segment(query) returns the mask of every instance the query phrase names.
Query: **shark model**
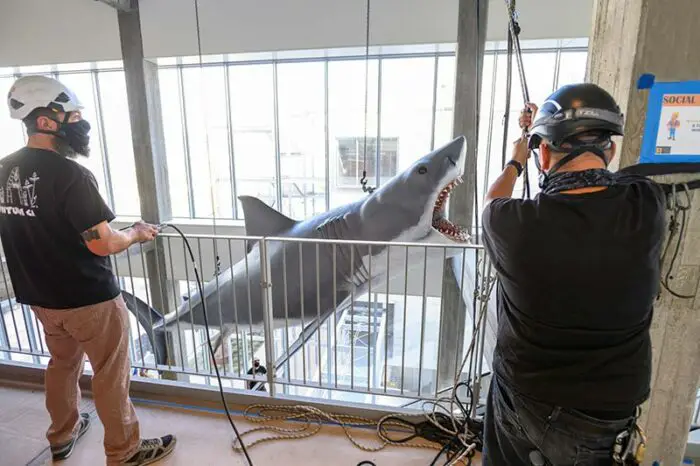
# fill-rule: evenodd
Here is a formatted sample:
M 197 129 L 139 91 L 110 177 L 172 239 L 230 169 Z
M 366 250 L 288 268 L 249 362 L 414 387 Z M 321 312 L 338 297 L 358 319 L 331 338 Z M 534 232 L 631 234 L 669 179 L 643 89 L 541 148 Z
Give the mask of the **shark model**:
M 387 264 L 394 261 L 394 255 L 400 256 L 401 266 L 389 266 L 397 275 L 404 272 L 404 248 L 388 248 L 384 245 L 350 244 L 343 241 L 400 242 L 458 246 L 469 242 L 468 232 L 444 218 L 446 205 L 451 189 L 461 182 L 466 156 L 466 139 L 459 137 L 424 156 L 367 197 L 301 221 L 290 219 L 253 196 L 240 196 L 245 218 L 246 235 L 290 240 L 267 240 L 272 302 L 273 326 L 314 323 L 317 327 L 353 296 L 360 296 L 368 290 L 388 281 Z M 233 333 L 238 325 L 245 329 L 262 326 L 264 311 L 260 249 L 257 243 L 250 247 L 246 257 L 205 285 L 203 291 L 209 325 L 223 329 L 214 347 L 219 347 L 223 338 Z M 176 320 L 204 325 L 202 297 L 196 294 L 180 306 L 177 313 L 172 313 L 164 319 L 163 326 Z M 408 262 L 421 265 L 426 255 L 439 255 L 439 260 L 462 253 L 462 248 L 422 248 L 410 247 Z M 341 240 L 336 244 L 309 242 L 319 240 Z M 401 254 L 394 254 L 394 249 L 403 249 Z

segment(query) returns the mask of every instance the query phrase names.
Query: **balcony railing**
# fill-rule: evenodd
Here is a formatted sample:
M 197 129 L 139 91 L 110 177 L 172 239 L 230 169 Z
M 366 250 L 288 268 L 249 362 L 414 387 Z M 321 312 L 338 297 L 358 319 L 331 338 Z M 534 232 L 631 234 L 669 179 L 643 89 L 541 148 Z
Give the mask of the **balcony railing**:
M 435 399 L 451 385 L 454 373 L 445 381 L 437 369 L 445 364 L 456 369 L 471 346 L 471 360 L 463 366 L 464 378 L 490 370 L 484 358 L 486 319 L 477 318 L 485 314 L 492 288 L 491 270 L 481 246 L 366 242 L 192 235 L 188 237 L 202 278 L 217 297 L 207 299 L 207 314 L 211 322 L 209 336 L 217 348 L 216 357 L 225 388 L 264 390 L 271 396 L 281 394 L 392 406 L 405 405 L 419 399 Z M 113 258 L 113 268 L 121 283 L 125 299 L 131 311 L 130 352 L 135 375 L 179 381 L 195 385 L 216 385 L 214 369 L 198 304 L 194 270 L 181 237 L 164 232 L 151 246 L 133 246 L 129 252 Z M 0 325 L 0 358 L 45 365 L 49 356 L 40 322 L 29 308 L 15 303 L 8 272 L 3 266 L 0 287 L 4 287 Z M 443 298 L 446 273 L 452 273 L 461 291 L 468 317 L 459 341 L 445 341 L 444 320 L 453 310 Z M 268 372 L 262 374 L 253 370 L 253 359 L 258 359 Z M 260 325 L 253 325 L 249 316 L 261 316 Z M 362 287 L 353 287 L 369 278 L 375 277 Z M 246 292 L 244 298 L 225 295 Z

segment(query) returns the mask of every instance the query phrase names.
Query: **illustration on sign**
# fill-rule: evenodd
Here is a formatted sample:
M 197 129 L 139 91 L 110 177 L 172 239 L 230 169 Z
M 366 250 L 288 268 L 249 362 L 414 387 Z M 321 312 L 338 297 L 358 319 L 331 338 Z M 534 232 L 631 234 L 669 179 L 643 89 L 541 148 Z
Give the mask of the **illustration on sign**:
M 666 82 L 659 82 L 645 75 L 640 80 L 639 89 L 649 89 L 646 119 L 640 157 L 640 163 L 700 163 L 700 81 Z
M 662 106 L 656 145 L 656 154 L 695 155 L 700 147 L 700 94 L 664 94 L 662 101 Z

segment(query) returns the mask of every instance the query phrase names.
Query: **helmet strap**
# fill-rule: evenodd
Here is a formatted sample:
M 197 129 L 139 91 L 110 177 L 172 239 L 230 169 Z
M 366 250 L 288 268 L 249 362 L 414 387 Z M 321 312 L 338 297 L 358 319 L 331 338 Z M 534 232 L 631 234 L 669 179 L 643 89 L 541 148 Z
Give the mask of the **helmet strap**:
M 584 145 L 575 148 L 564 157 L 560 160 L 550 169 L 549 173 L 552 174 L 557 172 L 561 167 L 570 162 L 577 157 L 585 153 L 589 152 L 594 154 L 600 157 L 603 161 L 606 167 L 608 166 L 608 161 L 603 151 L 599 146 L 593 145 Z
M 46 116 L 46 117 L 58 124 L 59 129 L 55 131 L 43 130 L 39 129 L 35 127 L 32 129 L 31 134 L 39 133 L 52 135 L 60 138 L 65 139 L 66 135 L 64 131 L 61 130 L 61 128 L 64 124 L 68 123 L 69 115 L 70 117 L 70 112 L 66 112 L 63 121 Z

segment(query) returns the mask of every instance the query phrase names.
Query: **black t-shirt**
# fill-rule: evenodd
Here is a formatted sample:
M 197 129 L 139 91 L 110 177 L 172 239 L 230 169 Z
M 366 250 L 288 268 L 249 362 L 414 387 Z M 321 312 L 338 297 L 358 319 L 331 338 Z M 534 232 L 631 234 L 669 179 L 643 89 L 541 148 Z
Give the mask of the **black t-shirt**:
M 0 160 L 0 235 L 17 301 L 23 304 L 59 309 L 73 308 L 99 303 L 115 298 L 120 292 L 109 258 L 95 255 L 89 251 L 81 236 L 82 232 L 104 221 L 112 221 L 115 217 L 100 195 L 95 178 L 90 171 L 77 163 L 54 152 L 40 149 L 24 148 Z
M 497 292 L 498 332 L 493 364 L 495 372 L 518 392 L 536 399 L 572 409 L 621 412 L 641 404 L 649 396 L 651 369 L 651 346 L 649 330 L 660 279 L 660 256 L 665 225 L 663 193 L 658 185 L 641 177 L 598 192 L 576 195 L 567 194 L 539 195 L 533 200 L 496 199 L 485 208 L 483 216 L 484 242 L 498 275 L 499 283 Z

